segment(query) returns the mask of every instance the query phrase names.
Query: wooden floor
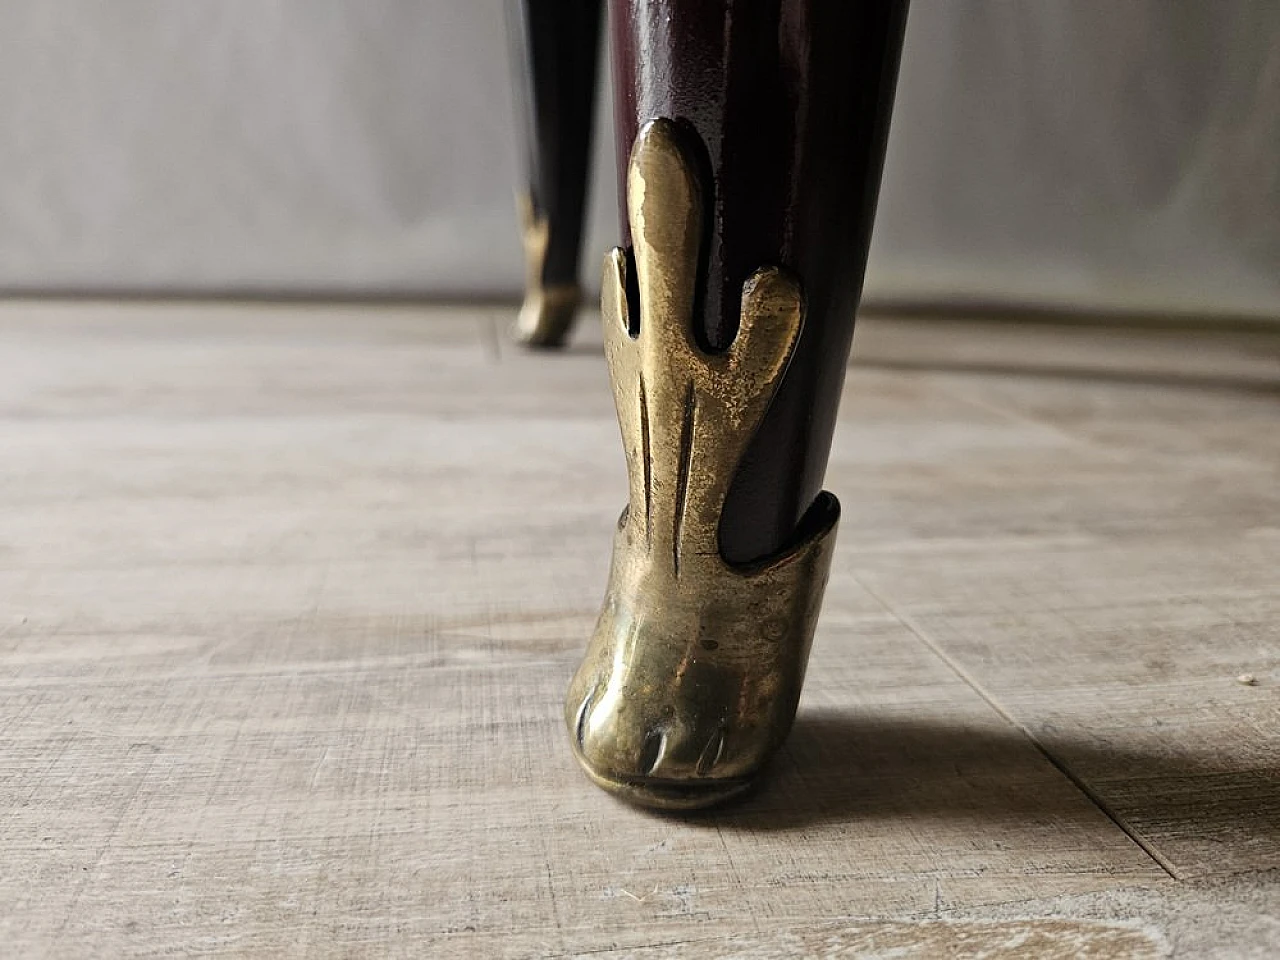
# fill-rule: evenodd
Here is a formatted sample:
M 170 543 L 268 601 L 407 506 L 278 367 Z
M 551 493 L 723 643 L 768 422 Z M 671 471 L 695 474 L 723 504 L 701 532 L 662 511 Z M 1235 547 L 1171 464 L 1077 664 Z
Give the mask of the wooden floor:
M 7 302 L 0 310 L 0 952 L 8 958 L 149 955 L 492 957 L 1280 957 L 1280 336 L 869 318 L 860 326 L 828 482 L 846 510 L 798 727 L 763 791 L 731 811 L 687 820 L 650 815 L 616 804 L 577 772 L 560 719 L 561 696 L 601 600 L 612 528 L 626 493 L 622 457 L 594 324 L 566 355 L 527 356 L 506 345 L 504 311 L 419 308 Z

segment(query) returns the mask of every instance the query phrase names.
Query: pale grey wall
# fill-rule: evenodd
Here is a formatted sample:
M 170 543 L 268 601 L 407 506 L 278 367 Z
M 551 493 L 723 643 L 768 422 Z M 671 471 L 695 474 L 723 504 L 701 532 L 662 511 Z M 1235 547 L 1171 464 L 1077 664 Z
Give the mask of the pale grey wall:
M 491 295 L 516 290 L 521 272 L 511 202 L 516 156 L 500 0 L 8 0 L 0 3 L 0 289 L 369 291 Z M 867 293 L 877 300 L 1011 302 L 1095 309 L 1179 310 L 1280 315 L 1280 2 L 1261 0 L 915 0 Z M 588 268 L 615 237 L 612 160 L 602 137 Z

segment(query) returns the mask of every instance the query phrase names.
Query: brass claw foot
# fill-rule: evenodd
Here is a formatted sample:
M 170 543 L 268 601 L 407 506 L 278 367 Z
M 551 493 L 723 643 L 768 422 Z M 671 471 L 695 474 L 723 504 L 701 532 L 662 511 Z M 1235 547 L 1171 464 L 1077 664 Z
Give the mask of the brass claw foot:
M 516 199 L 522 225 L 526 270 L 525 295 L 512 336 L 519 342 L 530 347 L 552 348 L 562 346 L 572 328 L 580 300 L 580 291 L 576 284 L 544 284 L 543 273 L 549 235 L 547 219 L 537 214 L 530 196 L 519 194 Z
M 615 249 L 606 259 L 602 294 L 606 351 L 629 470 L 630 498 L 616 533 L 609 585 L 597 627 L 567 695 L 566 715 L 576 756 L 594 782 L 640 805 L 687 810 L 716 804 L 745 790 L 785 738 L 794 717 L 831 556 L 839 507 L 826 492 L 813 503 L 790 547 L 752 567 L 731 566 L 719 555 L 718 530 L 723 504 L 737 465 L 769 406 L 793 353 L 803 322 L 803 296 L 797 283 L 775 267 L 761 268 L 743 286 L 740 329 L 724 353 L 705 353 L 693 333 L 704 203 L 698 176 L 674 123 L 658 119 L 643 127 L 633 151 L 627 179 L 639 304 L 628 303 L 627 255 Z

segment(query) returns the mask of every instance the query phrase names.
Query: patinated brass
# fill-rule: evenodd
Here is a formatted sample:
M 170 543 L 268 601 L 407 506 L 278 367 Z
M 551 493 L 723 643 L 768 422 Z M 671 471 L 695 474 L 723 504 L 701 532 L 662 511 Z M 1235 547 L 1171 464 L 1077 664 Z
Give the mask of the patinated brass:
M 517 194 L 517 205 L 521 220 L 526 269 L 525 297 L 518 315 L 514 336 L 519 342 L 536 347 L 556 347 L 563 343 L 571 329 L 580 300 L 580 290 L 576 284 L 545 285 L 543 275 L 549 236 L 549 226 L 546 218 L 537 212 L 531 198 L 526 194 Z
M 784 739 L 793 721 L 833 548 L 839 503 L 822 493 L 800 525 L 794 545 L 756 566 L 731 567 L 720 555 L 717 530 L 730 481 L 781 380 L 800 334 L 805 306 L 799 285 L 776 267 L 758 269 L 743 286 L 740 329 L 727 351 L 712 354 L 699 347 L 693 331 L 705 194 L 678 127 L 658 119 L 644 126 L 633 148 L 628 175 L 628 202 L 639 304 L 628 303 L 627 256 L 618 248 L 606 256 L 602 294 L 605 347 L 629 470 L 630 500 L 617 529 L 608 592 L 593 636 L 567 696 L 566 717 L 576 755 L 595 783 L 641 805 L 684 810 L 711 805 L 744 791 Z

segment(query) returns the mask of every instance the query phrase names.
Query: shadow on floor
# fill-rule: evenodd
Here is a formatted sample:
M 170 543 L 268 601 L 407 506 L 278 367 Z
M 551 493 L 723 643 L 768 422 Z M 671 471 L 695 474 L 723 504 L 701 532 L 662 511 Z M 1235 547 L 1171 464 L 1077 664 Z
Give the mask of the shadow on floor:
M 1163 750 L 1128 747 L 1117 741 L 1105 747 L 1046 731 L 1037 745 L 1015 728 L 969 727 L 925 720 L 885 719 L 802 712 L 789 740 L 759 790 L 738 805 L 704 819 L 720 828 L 756 831 L 795 830 L 833 821 L 871 826 L 877 820 L 955 821 L 1004 824 L 1014 833 L 1020 824 L 1050 824 L 1092 815 L 1089 807 L 1100 800 L 1109 814 L 1139 833 L 1223 843 L 1224 854 L 1236 843 L 1247 845 L 1250 862 L 1280 864 L 1280 762 L 1262 766 L 1237 762 L 1225 755 L 1189 752 L 1174 744 Z

